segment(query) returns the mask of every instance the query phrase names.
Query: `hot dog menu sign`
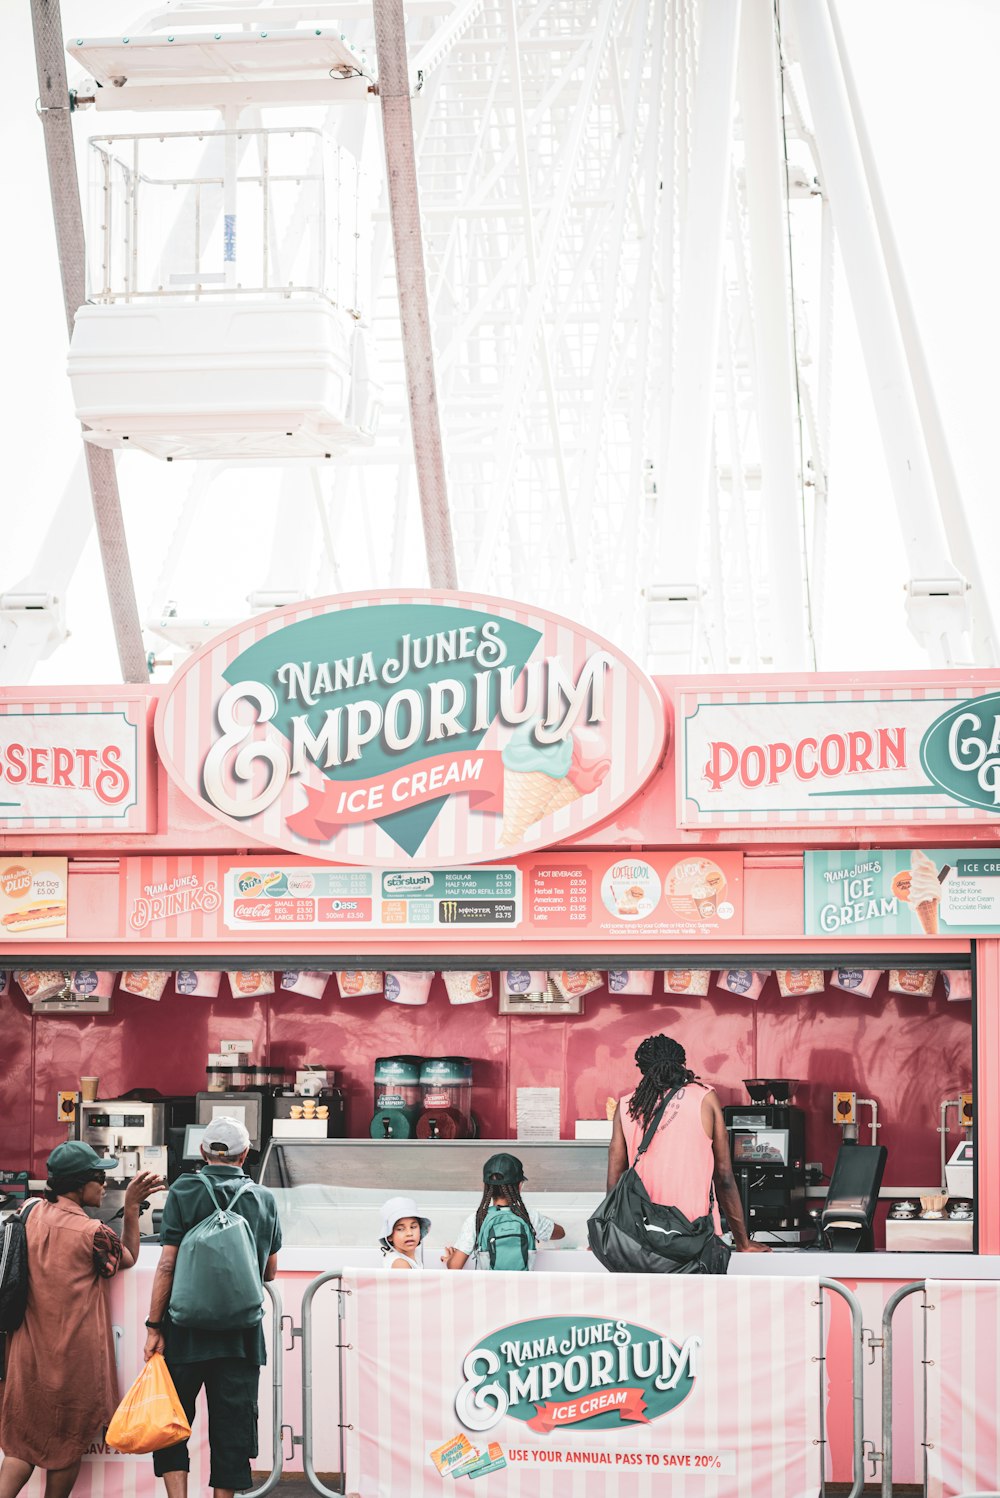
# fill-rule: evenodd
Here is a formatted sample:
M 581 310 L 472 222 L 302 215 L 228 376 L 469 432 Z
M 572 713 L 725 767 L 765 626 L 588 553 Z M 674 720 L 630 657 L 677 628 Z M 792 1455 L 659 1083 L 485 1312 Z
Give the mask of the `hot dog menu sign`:
M 26 858 L 0 855 L 0 941 L 30 939 L 37 936 L 46 941 L 65 938 L 67 933 L 67 884 L 68 862 L 66 858 Z
M 356 595 L 322 600 L 256 618 L 211 642 L 176 674 L 156 716 L 156 740 L 164 766 L 186 793 L 215 818 L 268 845 L 334 862 L 388 867 L 441 866 L 502 859 L 573 836 L 611 816 L 641 788 L 662 758 L 664 730 L 661 697 L 646 676 L 608 642 L 548 613 L 474 595 L 409 592 L 389 598 Z
M 703 690 L 680 693 L 678 741 L 678 823 L 684 827 L 858 823 L 987 822 L 1000 818 L 1000 692 L 977 695 L 973 686 L 929 682 L 890 690 L 859 687 L 804 689 Z

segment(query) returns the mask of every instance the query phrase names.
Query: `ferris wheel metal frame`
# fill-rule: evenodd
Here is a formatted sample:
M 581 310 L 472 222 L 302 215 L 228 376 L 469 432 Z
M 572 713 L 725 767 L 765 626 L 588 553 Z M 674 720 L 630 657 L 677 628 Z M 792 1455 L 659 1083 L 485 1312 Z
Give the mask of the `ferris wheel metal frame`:
M 375 116 L 386 166 L 372 233 L 373 328 L 386 368 L 387 406 L 376 442 L 325 467 L 303 463 L 281 467 L 274 532 L 246 598 L 251 612 L 321 590 L 399 585 L 422 566 L 431 585 L 546 599 L 618 639 L 654 671 L 812 669 L 820 663 L 827 524 L 835 495 L 828 482 L 834 265 L 842 267 L 869 378 L 910 578 L 905 581 L 909 625 L 934 665 L 996 663 L 991 602 L 952 465 L 834 0 L 430 0 L 350 2 L 335 9 L 351 59 L 334 83 L 317 76 L 305 38 L 335 20 L 331 5 L 183 2 L 139 20 L 127 39 L 135 78 L 116 73 L 115 39 L 69 49 L 106 73 L 70 90 L 58 0 L 31 0 L 43 122 L 68 327 L 85 299 L 85 247 L 73 128 L 80 111 L 219 109 L 226 121 L 247 123 L 280 103 L 314 111 L 335 136 Z M 85 464 L 124 680 L 145 680 L 149 655 L 192 648 L 229 621 L 212 607 L 178 608 L 174 593 L 207 496 L 224 465 L 198 462 L 141 624 L 113 452 L 84 441 Z M 87 520 L 78 472 L 27 576 L 0 597 L 0 680 L 23 680 L 65 634 L 64 600 Z M 235 58 L 268 32 L 289 42 L 282 67 L 241 73 Z M 166 39 L 198 34 L 201 74 L 162 73 Z M 415 558 L 416 513 L 423 523 L 423 556 Z

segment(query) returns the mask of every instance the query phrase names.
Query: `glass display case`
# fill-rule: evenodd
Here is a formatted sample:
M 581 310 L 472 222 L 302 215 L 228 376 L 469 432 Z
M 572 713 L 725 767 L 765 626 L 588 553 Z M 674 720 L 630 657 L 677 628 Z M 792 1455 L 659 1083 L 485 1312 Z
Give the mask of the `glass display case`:
M 387 1198 L 398 1195 L 412 1196 L 432 1221 L 431 1244 L 438 1246 L 453 1243 L 465 1218 L 477 1207 L 482 1195 L 482 1165 L 491 1154 L 502 1151 L 516 1155 L 525 1167 L 523 1192 L 526 1203 L 565 1227 L 566 1238 L 553 1247 L 583 1249 L 587 1245 L 586 1221 L 605 1194 L 607 1143 L 583 1141 L 482 1141 L 338 1140 L 291 1141 L 274 1138 L 266 1149 L 259 1178 L 277 1197 L 285 1246 L 373 1247 L 377 1240 L 378 1208 Z

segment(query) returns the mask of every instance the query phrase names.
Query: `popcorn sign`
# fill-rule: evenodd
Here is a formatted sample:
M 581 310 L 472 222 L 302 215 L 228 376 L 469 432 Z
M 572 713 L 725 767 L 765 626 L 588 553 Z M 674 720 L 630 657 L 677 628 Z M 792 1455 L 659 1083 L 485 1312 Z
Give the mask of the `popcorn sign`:
M 545 612 L 474 595 L 409 592 L 390 599 L 366 594 L 328 599 L 267 615 L 222 634 L 184 665 L 161 702 L 156 721 L 157 744 L 166 768 L 188 796 L 212 816 L 273 847 L 351 864 L 444 866 L 503 857 L 567 837 L 605 819 L 636 794 L 657 766 L 665 743 L 662 701 L 651 681 L 608 642 Z
M 968 684 L 921 682 L 890 689 L 841 684 L 794 690 L 765 677 L 743 691 L 698 690 L 680 693 L 678 825 L 684 827 L 772 824 L 938 822 L 946 810 L 948 822 L 991 822 L 1000 816 L 1000 692 L 974 697 Z

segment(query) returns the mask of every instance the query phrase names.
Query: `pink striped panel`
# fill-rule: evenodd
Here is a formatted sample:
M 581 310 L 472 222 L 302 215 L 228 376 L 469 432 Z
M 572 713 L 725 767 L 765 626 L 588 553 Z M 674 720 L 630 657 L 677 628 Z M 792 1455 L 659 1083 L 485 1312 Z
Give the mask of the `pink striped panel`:
M 362 1498 L 419 1498 L 449 1490 L 428 1453 L 461 1431 L 455 1404 L 467 1355 L 492 1333 L 520 1322 L 553 1316 L 561 1322 L 584 1316 L 628 1323 L 654 1331 L 678 1346 L 690 1335 L 702 1338 L 694 1386 L 684 1402 L 657 1418 L 598 1430 L 574 1423 L 545 1434 L 508 1415 L 486 1431 L 466 1433 L 481 1450 L 495 1440 L 509 1460 L 496 1489 L 533 1498 L 634 1498 L 689 1488 L 703 1498 L 813 1498 L 821 1479 L 818 1281 L 771 1277 L 740 1278 L 507 1274 L 405 1275 L 380 1270 L 346 1273 L 346 1339 L 351 1345 L 345 1380 L 348 1490 Z M 720 1454 L 722 1468 L 695 1468 L 695 1454 Z M 608 1455 L 608 1463 L 575 1462 L 576 1453 Z M 668 1458 L 688 1454 L 690 1469 L 670 1468 Z
M 954 1498 L 964 1493 L 996 1491 L 1000 1483 L 1000 1283 L 991 1281 L 927 1281 L 926 1296 L 932 1310 L 928 1311 L 927 1426 L 928 1498 Z

